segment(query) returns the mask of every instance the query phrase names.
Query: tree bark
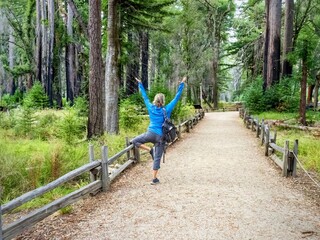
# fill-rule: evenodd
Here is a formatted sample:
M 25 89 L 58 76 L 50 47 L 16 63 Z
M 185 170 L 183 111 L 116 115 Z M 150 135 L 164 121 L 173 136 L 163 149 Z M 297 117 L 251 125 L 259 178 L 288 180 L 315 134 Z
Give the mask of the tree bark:
M 308 91 L 307 98 L 307 105 L 311 105 L 312 103 L 313 89 L 314 91 L 315 85 L 316 84 L 310 84 L 308 87 L 307 93 Z
M 290 77 L 292 74 L 292 65 L 288 60 L 287 58 L 289 53 L 292 52 L 293 48 L 293 31 L 294 11 L 294 0 L 286 0 L 285 5 L 285 24 L 284 31 L 283 52 L 282 73 L 282 77 Z
M 49 37 L 48 42 L 49 46 L 48 57 L 48 71 L 47 92 L 49 98 L 49 102 L 50 106 L 53 106 L 53 95 L 52 86 L 54 79 L 54 65 L 53 61 L 54 57 L 54 49 L 55 29 L 55 25 L 54 21 L 55 15 L 55 11 L 54 0 L 48 0 L 48 11 L 49 31 Z
M 46 22 L 47 22 L 48 18 L 47 17 L 47 4 L 45 0 L 40 0 L 41 12 L 41 23 L 42 21 L 41 28 L 42 35 L 41 38 L 41 79 L 42 85 L 45 90 L 45 91 L 48 96 L 48 90 L 47 92 L 48 86 L 48 39 L 48 29 L 47 24 L 42 24 Z
M 89 64 L 90 68 L 89 77 L 89 109 L 88 130 L 87 137 L 91 138 L 94 136 L 98 136 L 102 135 L 104 131 L 103 116 L 103 102 L 103 88 L 102 57 L 101 34 L 101 0 L 89 0 L 89 39 L 90 45 Z
M 273 84 L 278 82 L 280 77 L 280 44 L 281 16 L 281 0 L 270 0 L 269 2 L 270 6 L 269 11 L 269 22 L 267 23 L 269 26 L 270 31 L 269 38 L 268 56 L 267 61 L 267 75 L 266 88 L 270 88 Z
M 14 57 L 15 37 L 14 39 L 13 31 L 12 27 L 10 27 L 9 32 L 9 46 L 8 57 L 9 67 L 11 71 L 14 67 L 15 58 Z M 16 89 L 16 85 L 14 77 L 12 73 L 9 74 L 7 85 L 7 93 L 10 93 L 8 94 L 12 95 L 14 94 Z
M 76 81 L 75 62 L 75 47 L 73 41 L 73 17 L 74 15 L 71 7 L 69 3 L 68 2 L 67 10 L 68 14 L 67 19 L 67 29 L 68 39 L 71 39 L 67 42 L 66 49 L 66 86 L 67 100 L 72 106 L 74 102 L 74 86 Z
M 319 73 L 316 77 L 314 92 L 314 110 L 317 110 L 318 106 L 318 96 L 320 81 L 320 75 Z
M 306 125 L 306 95 L 307 77 L 307 73 L 308 69 L 306 59 L 305 57 L 302 61 L 302 77 L 300 83 L 300 90 L 301 88 L 300 97 L 300 106 L 299 110 L 300 118 L 300 123 L 304 125 Z
M 263 87 L 264 92 L 267 88 L 267 77 L 268 61 L 268 57 L 269 47 L 270 37 L 269 20 L 270 2 L 269 0 L 265 0 L 265 9 L 266 15 L 265 13 L 266 18 L 265 22 L 266 22 L 265 32 L 264 51 L 263 71 L 263 80 L 264 78 Z
M 73 1 L 74 0 L 67 0 L 68 4 L 72 10 L 73 13 L 85 37 L 88 39 L 89 35 L 88 37 L 88 29 L 86 24 L 83 20 L 81 16 L 77 10 L 77 9 Z
M 117 134 L 119 130 L 119 113 L 118 108 L 119 76 L 119 45 L 117 13 L 118 0 L 109 0 L 108 7 L 108 41 L 106 61 L 105 82 L 105 129 L 108 133 Z
M 141 80 L 145 89 L 149 89 L 148 82 L 148 77 L 149 59 L 149 35 L 147 31 L 143 31 L 140 33 L 141 45 L 140 43 L 141 51 Z
M 129 61 L 127 65 L 126 87 L 126 91 L 127 95 L 135 94 L 138 90 L 136 82 L 134 78 L 136 77 L 140 79 L 139 72 L 137 72 L 137 65 L 139 62 L 139 53 L 138 48 L 139 50 L 138 41 L 135 33 L 129 30 L 128 35 L 128 42 L 131 43 L 131 47 L 129 53 Z
M 36 61 L 35 59 L 36 65 L 35 73 L 36 77 L 36 81 L 37 80 L 41 82 L 41 78 L 42 60 L 42 46 L 41 41 L 42 43 L 42 38 L 41 23 L 42 17 L 41 12 L 42 14 L 41 7 L 41 0 L 36 0 L 36 42 L 36 48 L 35 53 Z

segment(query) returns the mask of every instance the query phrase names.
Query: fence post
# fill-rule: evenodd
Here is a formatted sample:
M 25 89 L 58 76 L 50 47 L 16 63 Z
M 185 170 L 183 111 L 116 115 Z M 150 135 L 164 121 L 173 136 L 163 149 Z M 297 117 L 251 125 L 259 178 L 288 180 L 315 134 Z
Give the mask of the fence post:
M 252 118 L 251 127 L 251 131 L 254 131 L 254 126 L 255 122 L 253 116 Z
M 265 129 L 266 138 L 265 141 L 265 156 L 268 156 L 269 155 L 268 151 L 269 153 L 269 145 L 270 135 L 270 131 L 268 127 L 268 125 Z
M 245 125 L 246 123 L 246 111 L 245 109 L 243 116 L 243 119 Z
M 139 162 L 140 160 L 140 153 L 139 148 L 135 147 L 134 148 L 134 156 L 135 162 Z
M 286 140 L 284 146 L 283 162 L 282 174 L 283 178 L 285 176 L 287 176 L 288 169 L 288 165 L 289 149 L 289 142 L 290 141 Z
M 89 146 L 89 162 L 93 162 L 94 160 L 94 147 L 91 143 Z M 91 170 L 90 173 L 90 182 L 94 182 L 96 179 L 96 174 L 94 174 Z
M 293 160 L 293 165 L 292 176 L 295 177 L 296 177 L 296 172 L 297 160 L 296 158 L 298 154 L 298 139 L 296 139 L 294 143 L 294 147 L 293 152 L 294 153 Z
M 186 123 L 186 128 L 187 126 L 186 131 L 188 134 L 190 132 L 189 123 L 189 119 Z
M 263 145 L 264 144 L 265 130 L 264 120 L 262 118 L 261 129 L 261 145 Z
M 129 139 L 130 138 L 126 137 L 126 146 L 127 148 L 130 144 Z M 132 151 L 127 151 L 127 160 L 129 160 L 131 156 L 130 157 L 130 152 Z
M 109 189 L 110 181 L 108 170 L 108 150 L 107 146 L 102 146 L 101 154 L 102 158 L 101 165 L 102 172 L 101 176 L 102 184 L 102 191 L 105 192 Z
M 276 144 L 277 132 L 276 130 L 274 134 L 273 142 Z
M 260 130 L 259 118 L 257 118 L 256 123 L 257 124 L 256 127 L 256 137 L 259 138 Z

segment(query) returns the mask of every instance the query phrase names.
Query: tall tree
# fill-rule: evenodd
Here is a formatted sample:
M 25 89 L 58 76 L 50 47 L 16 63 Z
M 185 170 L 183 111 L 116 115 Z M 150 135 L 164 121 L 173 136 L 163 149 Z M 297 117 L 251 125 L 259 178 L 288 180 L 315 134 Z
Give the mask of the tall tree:
M 212 99 L 214 104 L 214 108 L 217 109 L 219 100 L 218 96 L 219 88 L 219 75 L 218 75 L 220 68 L 219 64 L 221 63 L 221 46 L 223 39 L 224 32 L 228 18 L 235 6 L 229 1 L 221 1 L 217 3 L 212 3 L 209 1 L 205 1 L 205 5 L 207 9 L 207 30 L 211 38 L 210 41 L 210 46 L 212 50 L 212 79 L 211 77 L 212 85 Z
M 141 55 L 141 80 L 145 88 L 145 89 L 149 89 L 148 82 L 148 77 L 149 59 L 149 35 L 148 31 L 141 31 L 140 33 L 140 37 Z
M 104 112 L 103 89 L 102 55 L 101 36 L 101 0 L 89 0 L 89 39 L 90 47 L 89 64 L 90 68 L 89 77 L 89 111 L 88 128 L 87 137 L 90 138 L 94 136 L 98 136 L 102 135 L 104 131 L 103 116 Z
M 108 35 L 107 52 L 106 59 L 105 82 L 105 129 L 108 133 L 117 134 L 119 130 L 119 112 L 118 108 L 119 88 L 119 32 L 117 8 L 118 4 L 118 0 L 108 0 L 108 22 L 107 31 Z
M 291 51 L 292 53 L 293 43 L 293 34 L 294 34 L 293 30 L 294 10 L 294 0 L 286 0 L 285 5 L 285 20 L 284 33 L 283 48 L 283 52 L 282 73 L 282 77 L 284 77 L 291 76 L 293 68 L 292 65 L 288 59 L 288 55 Z
M 67 5 L 67 27 L 66 25 L 68 38 L 66 45 L 66 87 L 67 101 L 69 101 L 73 106 L 74 100 L 74 91 L 76 79 L 75 62 L 75 45 L 73 39 L 73 22 L 74 14 L 71 6 L 69 2 Z
M 266 0 L 266 10 L 267 16 L 265 42 L 266 40 L 265 49 L 265 57 L 267 57 L 263 60 L 267 63 L 266 68 L 266 73 L 263 85 L 264 89 L 270 88 L 273 84 L 278 82 L 280 77 L 280 41 L 281 35 L 280 37 L 281 27 L 281 0 Z
M 55 36 L 55 4 L 54 0 L 48 0 L 48 20 L 49 24 L 48 47 L 48 74 L 46 90 L 47 93 L 49 98 L 49 102 L 50 106 L 53 106 L 53 88 L 54 76 L 54 61 L 53 63 L 54 56 Z

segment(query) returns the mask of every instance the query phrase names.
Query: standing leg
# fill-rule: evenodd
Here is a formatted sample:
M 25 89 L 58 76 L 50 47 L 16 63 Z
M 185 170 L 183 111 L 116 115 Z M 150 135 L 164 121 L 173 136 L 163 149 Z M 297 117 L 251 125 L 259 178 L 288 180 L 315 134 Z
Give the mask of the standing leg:
M 164 145 L 161 140 L 161 142 L 156 143 L 155 146 L 154 160 L 153 165 L 153 179 L 151 183 L 152 185 L 159 183 L 159 181 L 157 177 L 158 171 L 160 168 L 160 164 L 161 158 L 163 154 L 164 150 Z

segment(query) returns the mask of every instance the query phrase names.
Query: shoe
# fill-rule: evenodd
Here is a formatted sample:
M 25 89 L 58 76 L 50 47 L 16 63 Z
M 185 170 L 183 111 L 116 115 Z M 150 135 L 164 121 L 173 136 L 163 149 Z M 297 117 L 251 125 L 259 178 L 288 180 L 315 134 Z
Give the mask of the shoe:
M 155 185 L 160 183 L 159 179 L 157 178 L 156 178 L 152 180 L 151 185 Z
M 151 148 L 150 152 L 149 152 L 153 160 L 154 160 L 155 148 L 154 146 L 153 148 Z

